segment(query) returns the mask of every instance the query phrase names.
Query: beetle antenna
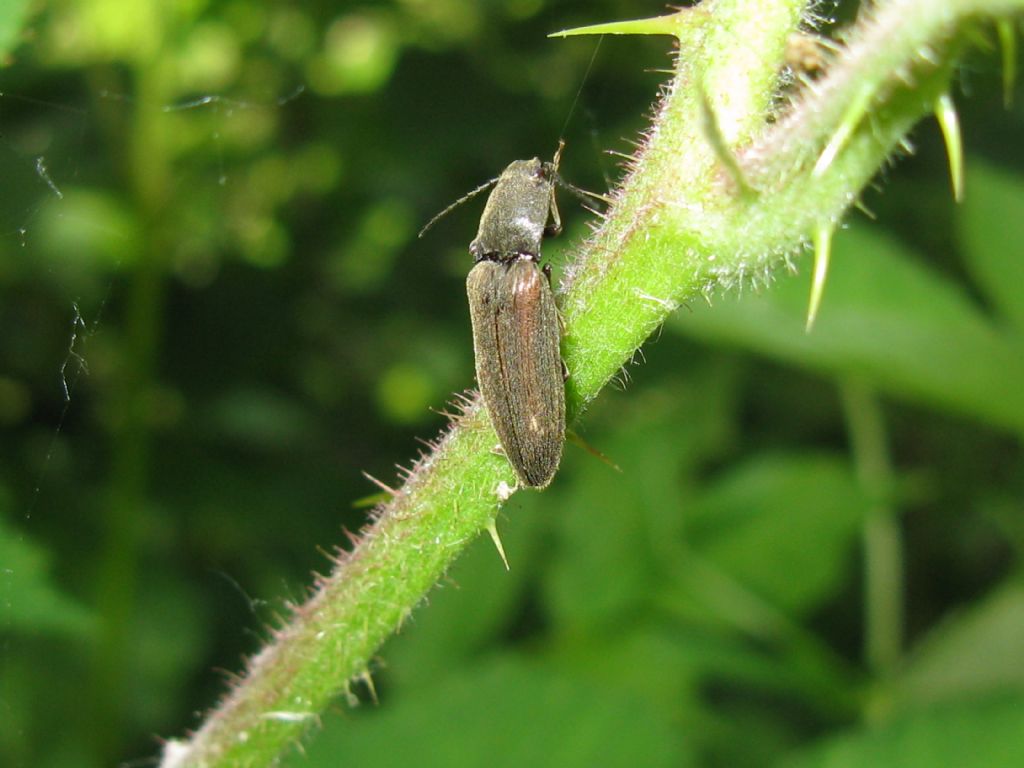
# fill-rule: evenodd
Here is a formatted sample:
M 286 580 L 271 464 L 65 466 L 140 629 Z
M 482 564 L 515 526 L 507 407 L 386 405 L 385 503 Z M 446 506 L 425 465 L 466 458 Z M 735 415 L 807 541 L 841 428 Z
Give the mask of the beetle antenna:
M 453 202 L 430 219 L 418 233 L 418 238 L 422 238 L 428 230 L 432 228 L 434 224 L 453 210 L 464 203 L 470 200 L 480 193 L 492 186 L 498 181 L 498 177 L 495 177 L 474 189 Z
M 603 33 L 598 38 L 580 85 L 576 93 L 571 106 L 561 130 L 561 135 L 564 136 L 571 120 L 574 114 L 584 87 L 588 81 L 592 69 L 596 59 L 604 37 Z
M 556 174 L 555 179 L 559 187 L 563 188 L 572 193 L 581 200 L 585 202 L 589 199 L 594 199 L 610 206 L 613 202 L 612 198 L 606 195 L 596 193 L 583 189 L 564 180 L 561 176 Z

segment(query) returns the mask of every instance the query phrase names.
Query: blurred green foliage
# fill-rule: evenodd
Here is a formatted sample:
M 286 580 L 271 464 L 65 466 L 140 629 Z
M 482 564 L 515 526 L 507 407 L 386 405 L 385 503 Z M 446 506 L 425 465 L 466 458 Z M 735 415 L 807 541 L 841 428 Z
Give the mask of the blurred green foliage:
M 0 756 L 3 766 L 97 766 L 154 755 L 160 737 L 181 735 L 224 689 L 219 669 L 237 669 L 327 560 L 320 554 L 365 520 L 349 503 L 373 491 L 361 469 L 386 480 L 446 423 L 434 410 L 472 383 L 471 344 L 462 287 L 476 208 L 468 205 L 419 242 L 418 225 L 517 156 L 548 155 L 566 134 L 565 176 L 594 190 L 619 171 L 600 150 L 628 151 L 668 62 L 667 40 L 606 39 L 585 82 L 593 40 L 549 41 L 545 33 L 581 24 L 661 12 L 661 4 L 532 0 L 257 3 L 252 0 L 58 0 L 0 5 L 0 356 Z M 917 148 L 865 202 L 878 220 L 858 216 L 836 239 L 833 272 L 814 334 L 803 334 L 807 275 L 682 311 L 646 350 L 625 392 L 606 391 L 579 428 L 623 469 L 620 474 L 573 448 L 549 492 L 516 495 L 500 524 L 512 571 L 481 540 L 382 653 L 374 681 L 380 705 L 339 706 L 297 765 L 432 765 L 983 766 L 1024 764 L 1024 477 L 1020 437 L 1024 431 L 1024 154 L 1021 109 L 1003 110 L 995 56 L 979 54 L 962 68 L 971 95 L 959 99 L 968 151 L 967 201 L 958 210 L 950 199 L 938 129 L 921 125 Z M 867 660 L 865 530 L 878 515 L 889 516 L 904 567 L 889 587 L 905 597 L 905 639 L 886 666 Z M 850 449 L 858 415 L 840 394 L 853 384 L 882 408 L 886 457 Z M 546 252 L 563 264 L 588 217 L 564 206 L 569 231 Z M 873 462 L 889 469 L 870 483 L 863 469 Z

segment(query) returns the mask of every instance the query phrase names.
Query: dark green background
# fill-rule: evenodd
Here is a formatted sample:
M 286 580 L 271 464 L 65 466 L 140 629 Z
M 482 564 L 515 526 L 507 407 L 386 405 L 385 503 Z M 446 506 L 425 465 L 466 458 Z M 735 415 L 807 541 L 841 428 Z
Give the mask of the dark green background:
M 671 39 L 605 38 L 584 82 L 595 39 L 547 40 L 546 33 L 576 25 L 662 13 L 661 3 L 434 0 L 430 2 L 140 2 L 69 0 L 37 6 L 5 2 L 0 18 L 0 236 L 0 764 L 13 767 L 114 765 L 155 755 L 161 737 L 180 737 L 225 689 L 226 671 L 236 671 L 329 562 L 323 555 L 366 519 L 352 502 L 375 491 L 362 470 L 389 482 L 445 424 L 441 411 L 452 393 L 472 386 L 472 352 L 463 284 L 480 201 L 460 209 L 419 242 L 415 231 L 438 210 L 518 157 L 548 156 L 565 136 L 564 176 L 599 192 L 621 172 L 606 150 L 629 151 L 670 65 Z M 809 258 L 770 287 L 683 308 L 587 414 L 579 430 L 620 466 L 621 475 L 571 445 L 549 491 L 515 495 L 499 521 L 512 569 L 507 574 L 488 540 L 478 542 L 378 658 L 375 703 L 362 683 L 332 710 L 299 765 L 985 766 L 1024 763 L 1024 461 L 1024 196 L 1021 100 L 1004 110 L 994 32 L 982 27 L 981 46 L 962 67 L 956 92 L 968 151 L 967 201 L 952 203 L 938 128 L 927 121 L 911 137 L 917 151 L 885 171 L 846 231 L 840 232 L 817 331 L 802 334 Z M 864 515 L 878 503 L 897 517 L 905 562 L 906 652 L 883 668 L 864 662 Z M 850 398 L 881 408 L 893 477 L 865 487 L 850 447 Z M 592 217 L 564 198 L 565 235 L 545 248 L 557 271 Z

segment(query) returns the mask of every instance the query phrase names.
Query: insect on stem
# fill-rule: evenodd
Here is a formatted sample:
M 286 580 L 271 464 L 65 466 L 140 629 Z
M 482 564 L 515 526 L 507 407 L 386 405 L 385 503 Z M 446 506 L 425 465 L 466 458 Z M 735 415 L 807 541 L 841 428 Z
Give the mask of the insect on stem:
M 536 158 L 511 162 L 501 174 L 446 207 L 421 230 L 420 237 L 441 217 L 486 189 L 492 187 L 469 249 L 475 263 L 467 278 L 467 292 L 473 332 L 476 376 L 481 395 L 504 453 L 524 487 L 544 488 L 550 483 L 559 466 L 565 437 L 565 375 L 560 353 L 561 323 L 551 285 L 550 268 L 540 266 L 542 239 L 561 233 L 562 226 L 555 193 L 560 186 L 584 199 L 591 198 L 610 203 L 610 198 L 585 191 L 563 180 L 558 171 L 565 144 L 561 139 L 550 163 Z

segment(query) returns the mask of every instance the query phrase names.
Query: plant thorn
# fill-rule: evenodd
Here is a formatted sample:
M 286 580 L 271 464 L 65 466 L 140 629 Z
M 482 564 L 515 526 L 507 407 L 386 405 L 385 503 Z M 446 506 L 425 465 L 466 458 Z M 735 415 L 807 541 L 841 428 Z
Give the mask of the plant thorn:
M 956 108 L 951 96 L 948 92 L 941 95 L 937 100 L 935 106 L 935 116 L 940 126 L 945 142 L 947 151 L 951 184 L 954 198 L 957 203 L 962 201 L 964 192 L 963 153 L 961 134 Z
M 510 569 L 509 564 L 499 535 L 497 530 L 495 521 L 491 520 L 487 527 L 488 532 L 508 572 Z
M 874 91 L 874 86 L 870 83 L 864 85 L 857 93 L 849 105 L 841 120 L 838 128 L 829 141 L 816 163 L 812 173 L 813 178 L 820 178 L 829 168 L 840 151 L 844 148 L 852 134 L 866 114 Z
M 568 29 L 548 34 L 548 37 L 564 37 L 582 35 L 608 34 L 625 35 L 635 34 L 650 35 L 657 35 L 664 34 L 679 37 L 690 23 L 695 9 L 681 9 L 675 13 L 651 18 L 611 22 Z
M 725 168 L 743 195 L 748 196 L 752 195 L 755 191 L 748 181 L 736 157 L 729 146 L 719 124 L 711 102 L 703 86 L 699 86 L 702 118 L 702 130 L 705 138 L 718 159 Z
M 822 221 L 817 224 L 814 234 L 814 269 L 805 329 L 807 333 L 811 332 L 819 310 L 829 267 L 832 237 L 834 232 L 834 224 L 830 221 Z

